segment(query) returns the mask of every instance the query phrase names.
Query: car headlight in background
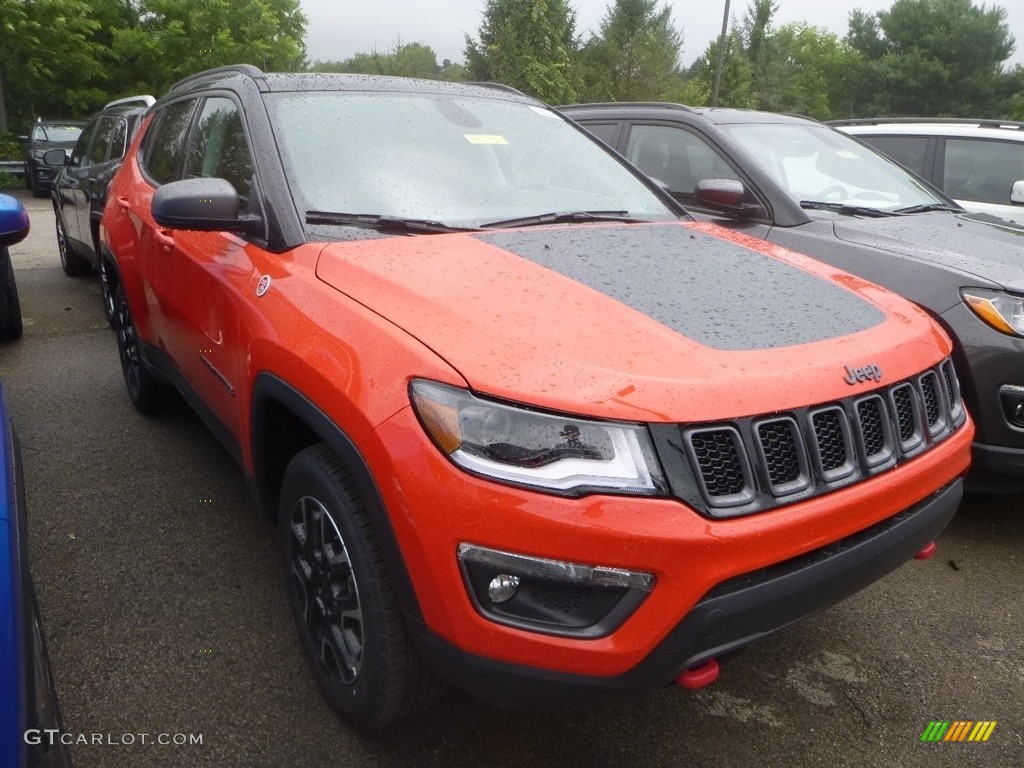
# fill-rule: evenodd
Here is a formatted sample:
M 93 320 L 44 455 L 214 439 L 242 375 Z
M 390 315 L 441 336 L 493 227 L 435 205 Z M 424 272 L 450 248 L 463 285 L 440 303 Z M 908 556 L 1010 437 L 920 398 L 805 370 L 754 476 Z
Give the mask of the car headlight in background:
M 641 495 L 665 494 L 667 487 L 645 427 L 637 424 L 599 421 L 531 410 L 481 398 L 466 390 L 416 379 L 411 386 L 411 402 L 424 427 L 435 443 L 455 464 L 472 473 L 503 482 L 528 486 L 554 493 L 577 496 L 589 492 L 606 492 Z
M 1024 298 L 1003 292 L 986 289 L 964 288 L 960 293 L 967 304 L 986 324 L 1003 333 L 1024 337 Z

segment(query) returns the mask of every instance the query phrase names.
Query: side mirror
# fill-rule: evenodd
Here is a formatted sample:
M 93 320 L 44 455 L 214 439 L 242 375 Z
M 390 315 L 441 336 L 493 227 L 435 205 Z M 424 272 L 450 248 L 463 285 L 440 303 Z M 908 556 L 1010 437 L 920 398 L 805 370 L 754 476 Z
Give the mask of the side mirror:
M 0 246 L 8 246 L 19 242 L 27 236 L 30 228 L 30 223 L 28 215 L 20 201 L 12 196 L 0 194 Z
M 1017 181 L 1013 184 L 1010 197 L 1010 202 L 1014 204 L 1024 204 L 1024 180 Z
M 154 219 L 160 226 L 172 229 L 203 231 L 258 232 L 262 226 L 261 218 L 250 216 L 239 216 L 240 199 L 231 183 L 222 178 L 197 178 L 170 182 L 160 187 L 152 197 L 151 208 Z
M 46 151 L 43 156 L 43 162 L 48 165 L 53 166 L 63 166 L 67 164 L 68 156 L 66 150 L 61 148 L 62 149 L 54 149 Z
M 741 181 L 733 179 L 703 179 L 697 183 L 695 191 L 696 199 L 699 204 L 736 218 L 750 218 L 761 211 L 761 206 L 744 202 L 746 195 L 746 189 Z

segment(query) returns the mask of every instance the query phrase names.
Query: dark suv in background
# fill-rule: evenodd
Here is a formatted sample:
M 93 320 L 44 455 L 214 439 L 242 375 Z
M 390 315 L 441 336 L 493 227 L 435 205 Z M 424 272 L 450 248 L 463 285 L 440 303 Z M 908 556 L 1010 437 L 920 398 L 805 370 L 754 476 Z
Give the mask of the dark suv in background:
M 49 150 L 60 149 L 69 150 L 77 143 L 86 121 L 66 120 L 44 120 L 40 119 L 33 126 L 29 135 L 17 137 L 25 153 L 25 178 L 26 186 L 37 197 L 45 197 L 51 188 L 52 182 L 58 170 L 45 162 L 44 156 Z
M 153 96 L 143 95 L 112 101 L 88 123 L 69 156 L 61 148 L 45 153 L 44 162 L 62 168 L 53 183 L 53 199 L 57 239 L 62 268 L 66 274 L 73 276 L 88 274 L 94 267 L 99 272 L 106 315 L 109 323 L 113 315 L 112 292 L 99 256 L 99 225 L 105 205 L 110 182 L 119 167 L 144 114 L 155 101 Z
M 664 103 L 618 103 L 568 106 L 560 109 L 657 181 L 696 216 L 806 254 L 893 290 L 918 303 L 943 325 L 956 342 L 955 359 L 966 402 L 977 423 L 971 485 L 975 490 L 1012 491 L 1024 490 L 1024 236 L 1024 229 L 993 225 L 987 213 L 969 214 L 943 193 L 857 140 L 811 119 L 746 110 L 696 108 Z

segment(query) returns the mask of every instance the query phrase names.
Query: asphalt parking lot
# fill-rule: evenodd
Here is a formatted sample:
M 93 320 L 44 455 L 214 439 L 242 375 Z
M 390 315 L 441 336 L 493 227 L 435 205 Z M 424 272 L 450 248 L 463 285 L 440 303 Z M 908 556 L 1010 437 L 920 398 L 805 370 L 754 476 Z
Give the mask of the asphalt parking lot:
M 29 514 L 31 564 L 76 768 L 171 766 L 419 766 L 520 768 L 740 766 L 1024 766 L 1024 497 L 969 497 L 929 561 L 913 561 L 852 599 L 750 649 L 724 666 L 719 682 L 697 693 L 677 690 L 571 710 L 504 712 L 453 692 L 428 714 L 382 735 L 364 736 L 351 730 L 325 706 L 305 665 L 292 625 L 277 558 L 275 531 L 249 501 L 240 469 L 184 406 L 156 419 L 135 413 L 124 391 L 113 334 L 103 319 L 96 277 L 68 279 L 58 266 L 51 203 L 23 196 L 33 218 L 30 239 L 11 248 L 26 326 L 23 340 L 0 346 L 0 374 L 23 446 Z M 921 743 L 922 732 L 933 721 L 997 721 L 987 743 Z

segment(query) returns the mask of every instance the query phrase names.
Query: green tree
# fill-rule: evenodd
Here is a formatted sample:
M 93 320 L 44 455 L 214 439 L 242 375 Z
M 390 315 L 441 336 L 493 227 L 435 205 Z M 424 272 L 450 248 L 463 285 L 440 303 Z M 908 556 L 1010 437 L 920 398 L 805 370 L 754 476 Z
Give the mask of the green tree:
M 400 39 L 388 53 L 373 52 L 369 53 L 356 53 L 353 57 L 340 61 L 317 61 L 311 66 L 312 71 L 368 74 L 436 79 L 442 76 L 442 68 L 437 62 L 436 54 L 430 46 L 418 43 L 403 44 Z
M 851 15 L 847 42 L 863 56 L 863 64 L 855 73 L 853 110 L 860 114 L 982 117 L 995 116 L 1007 107 L 1012 87 L 1012 73 L 1003 71 L 1003 64 L 1014 51 L 1015 41 L 1006 23 L 1006 11 L 1000 7 L 973 4 L 972 0 L 896 0 L 889 10 L 870 15 L 857 12 Z
M 86 113 L 104 93 L 93 84 L 102 79 L 102 66 L 99 60 L 100 47 L 92 41 L 99 24 L 91 18 L 89 5 L 79 0 L 0 0 L 0 73 L 9 124 L 18 131 L 24 130 L 35 117 L 74 117 Z
M 582 85 L 578 69 L 577 55 L 579 44 L 575 30 L 575 13 L 565 0 L 487 0 L 477 41 L 466 35 L 467 69 L 470 79 L 503 83 L 519 89 L 549 103 L 567 103 L 576 101 Z
M 673 23 L 671 9 L 667 4 L 658 9 L 658 0 L 616 0 L 602 19 L 598 34 L 587 43 L 582 52 L 588 99 L 627 101 L 665 100 L 678 84 L 682 36 Z
M 201 4 L 189 0 L 141 0 L 141 20 L 138 27 L 113 31 L 113 54 L 125 61 L 132 61 L 146 73 L 155 90 L 161 92 L 178 79 L 208 68 L 238 63 L 249 63 L 269 71 L 296 71 L 305 69 L 305 17 L 300 9 L 298 0 L 205 0 Z

